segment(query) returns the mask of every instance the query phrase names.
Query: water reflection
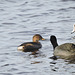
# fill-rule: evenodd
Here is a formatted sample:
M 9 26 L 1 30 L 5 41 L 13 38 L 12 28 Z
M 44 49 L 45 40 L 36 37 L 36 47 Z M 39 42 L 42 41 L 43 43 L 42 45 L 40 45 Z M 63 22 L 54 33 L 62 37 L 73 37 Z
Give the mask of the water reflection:
M 72 58 L 66 59 L 67 58 L 63 59 L 63 60 L 69 64 L 75 64 L 75 55 L 71 57 Z M 50 59 L 56 60 L 61 59 L 58 55 L 58 57 L 54 56 L 50 57 Z M 51 64 L 57 64 L 52 62 L 51 62 Z

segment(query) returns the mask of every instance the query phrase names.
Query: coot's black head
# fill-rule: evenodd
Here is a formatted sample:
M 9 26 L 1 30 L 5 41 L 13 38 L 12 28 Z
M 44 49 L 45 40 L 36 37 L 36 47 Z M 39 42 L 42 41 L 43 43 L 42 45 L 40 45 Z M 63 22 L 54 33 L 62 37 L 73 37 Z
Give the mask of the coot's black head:
M 50 40 L 52 44 L 54 49 L 55 49 L 56 46 L 58 46 L 57 40 L 55 36 L 53 35 L 51 35 L 50 38 Z
M 57 40 L 55 36 L 53 35 L 51 35 L 50 39 L 51 43 L 53 43 L 57 42 Z

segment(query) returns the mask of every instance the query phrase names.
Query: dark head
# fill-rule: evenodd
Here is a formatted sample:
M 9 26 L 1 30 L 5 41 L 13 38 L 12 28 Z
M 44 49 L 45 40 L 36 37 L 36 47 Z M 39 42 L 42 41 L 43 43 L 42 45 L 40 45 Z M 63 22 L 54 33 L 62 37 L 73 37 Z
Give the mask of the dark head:
M 35 34 L 33 37 L 33 42 L 38 42 L 40 40 L 46 40 L 39 34 Z
M 58 46 L 57 40 L 55 36 L 53 35 L 51 35 L 50 40 L 52 44 L 54 49 L 55 49 L 56 46 Z

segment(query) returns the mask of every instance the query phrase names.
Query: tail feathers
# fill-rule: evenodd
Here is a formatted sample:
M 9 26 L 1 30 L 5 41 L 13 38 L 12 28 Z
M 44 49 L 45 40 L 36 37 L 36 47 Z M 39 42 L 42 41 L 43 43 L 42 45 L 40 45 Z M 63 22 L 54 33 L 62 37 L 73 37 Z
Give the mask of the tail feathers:
M 24 49 L 24 46 L 20 46 L 19 45 L 18 50 L 20 50 Z

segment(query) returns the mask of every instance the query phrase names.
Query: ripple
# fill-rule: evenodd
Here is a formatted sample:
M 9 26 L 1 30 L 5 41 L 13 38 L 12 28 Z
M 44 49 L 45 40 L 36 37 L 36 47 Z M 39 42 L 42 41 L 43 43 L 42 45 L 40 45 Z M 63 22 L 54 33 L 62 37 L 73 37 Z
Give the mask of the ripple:
M 17 1 L 9 0 L 4 0 L 8 2 L 15 3 Z
M 28 1 L 26 1 L 19 6 L 24 6 L 29 3 L 28 2 Z
M 67 9 L 75 9 L 75 7 L 70 7 Z
M 0 53 L 0 55 L 9 55 L 9 53 Z
M 5 64 L 0 67 L 9 66 L 9 64 Z
M 30 72 L 20 72 L 16 74 L 27 74 L 28 73 L 28 74 L 32 72 Z
M 31 16 L 31 14 L 16 14 L 19 16 Z M 23 10 L 20 12 L 24 12 L 28 10 Z
M 33 15 L 28 18 L 32 18 L 42 16 L 41 14 L 37 15 Z
M 9 23 L 5 22 L 7 23 L 3 23 L 1 24 L 8 25 L 15 25 L 17 23 Z
M 8 73 L 0 73 L 2 75 L 12 75 L 14 74 Z
M 64 11 L 64 12 L 68 11 L 68 8 L 62 8 L 57 11 Z
M 18 69 L 14 68 L 9 69 L 11 70 L 7 70 L 11 72 L 12 71 L 18 71 Z
M 4 9 L 0 9 L 0 12 L 6 11 Z

